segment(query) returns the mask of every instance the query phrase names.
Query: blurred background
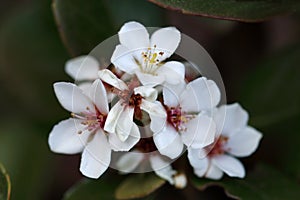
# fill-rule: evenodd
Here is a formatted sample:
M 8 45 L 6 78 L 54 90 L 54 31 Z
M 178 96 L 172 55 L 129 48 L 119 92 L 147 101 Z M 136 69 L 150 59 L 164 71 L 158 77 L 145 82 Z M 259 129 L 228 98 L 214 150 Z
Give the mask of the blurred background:
M 205 18 L 199 16 L 185 15 L 180 12 L 164 9 L 147 1 L 139 0 L 126 0 L 122 1 L 96 0 L 85 1 L 81 0 L 59 0 L 52 2 L 48 0 L 0 0 L 0 101 L 1 108 L 0 123 L 0 162 L 4 165 L 10 176 L 12 184 L 12 199 L 61 199 L 66 191 L 83 176 L 79 172 L 80 155 L 68 156 L 55 154 L 50 151 L 48 145 L 48 135 L 53 125 L 70 115 L 59 104 L 55 98 L 52 86 L 56 81 L 73 81 L 64 73 L 64 65 L 67 60 L 75 56 L 86 54 L 96 45 L 111 35 L 116 33 L 124 22 L 132 20 L 138 21 L 149 27 L 174 26 L 200 43 L 209 53 L 219 68 L 226 88 L 228 102 L 238 102 L 250 112 L 250 124 L 262 131 L 265 135 L 257 153 L 249 158 L 243 160 L 249 170 L 255 163 L 263 162 L 273 166 L 278 171 L 299 184 L 300 172 L 300 109 L 300 22 L 298 13 L 281 15 L 260 23 L 247 23 Z M 209 189 L 197 195 L 204 198 L 214 193 L 216 199 L 224 198 L 224 192 L 220 188 L 213 190 Z

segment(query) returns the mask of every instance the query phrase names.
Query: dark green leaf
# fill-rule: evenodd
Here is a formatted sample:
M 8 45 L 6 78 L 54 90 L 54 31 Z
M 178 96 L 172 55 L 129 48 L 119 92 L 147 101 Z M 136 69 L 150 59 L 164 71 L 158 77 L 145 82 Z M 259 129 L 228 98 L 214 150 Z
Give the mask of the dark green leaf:
M 299 0 L 288 0 L 284 1 L 278 0 L 218 0 L 191 0 L 187 1 L 181 0 L 149 0 L 165 8 L 168 8 L 174 10 L 178 10 L 185 14 L 189 14 L 198 15 L 215 18 L 234 20 L 242 21 L 251 22 L 261 21 L 272 17 L 278 15 L 287 13 L 295 10 L 299 5 Z
M 0 200 L 8 200 L 10 199 L 11 185 L 9 176 L 6 171 L 3 165 L 0 162 Z
M 231 197 L 239 199 L 247 200 L 258 199 L 256 200 L 281 199 L 296 199 L 300 196 L 299 185 L 295 182 L 294 182 L 277 170 L 267 165 L 259 164 L 255 168 L 251 173 L 249 173 L 245 179 L 241 180 L 230 178 L 225 178 L 220 181 L 213 181 L 205 179 L 201 179 L 197 178 L 193 179 L 192 182 L 196 188 L 202 190 L 211 185 L 216 185 L 224 187 L 226 193 Z
M 119 199 L 129 199 L 145 197 L 153 192 L 157 189 L 164 185 L 166 181 L 160 178 L 153 173 L 149 173 L 145 174 L 141 174 L 133 175 L 129 177 L 124 181 L 121 184 L 117 189 L 116 192 L 116 198 Z
M 115 181 L 114 177 L 102 177 L 98 180 L 89 180 L 85 179 L 75 185 L 67 191 L 64 197 L 64 200 L 79 200 L 86 199 L 84 200 L 104 199 L 102 200 L 114 199 L 114 197 L 115 189 L 118 183 L 119 182 Z
M 100 0 L 92 0 L 88 1 L 82 0 L 54 0 L 53 5 L 53 10 L 59 31 L 62 39 L 71 54 L 75 56 L 88 53 L 95 47 L 105 39 L 115 33 L 113 26 L 111 17 L 106 8 L 104 1 Z
M 276 124 L 282 121 L 296 117 L 300 114 L 300 77 L 299 79 L 300 70 L 299 66 L 300 60 L 300 46 L 295 46 L 295 47 L 275 55 L 273 55 L 265 62 L 258 66 L 256 71 L 249 75 L 249 78 L 242 87 L 241 96 L 241 103 L 250 111 L 251 119 L 251 124 L 257 127 L 264 127 Z
M 145 26 L 155 26 L 163 24 L 163 18 L 162 9 L 159 8 L 146 1 L 132 0 L 123 1 L 115 0 L 92 0 L 87 3 L 85 0 L 54 0 L 53 5 L 53 9 L 59 32 L 63 41 L 71 54 L 75 56 L 88 53 L 101 42 L 111 36 L 117 34 L 117 30 L 127 21 L 135 20 L 145 24 Z

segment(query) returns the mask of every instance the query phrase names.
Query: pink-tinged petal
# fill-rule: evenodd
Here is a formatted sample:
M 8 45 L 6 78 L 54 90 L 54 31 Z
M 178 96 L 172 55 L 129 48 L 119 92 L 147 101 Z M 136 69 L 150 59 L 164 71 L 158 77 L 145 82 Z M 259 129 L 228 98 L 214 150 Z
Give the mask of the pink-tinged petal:
M 94 104 L 92 102 L 87 96 L 83 94 L 83 91 L 74 84 L 72 83 L 60 82 L 56 82 L 58 83 L 54 83 L 54 90 L 58 100 L 63 107 L 67 110 L 71 112 L 76 113 L 95 112 Z
M 132 127 L 134 124 L 133 122 L 134 108 L 129 107 L 125 107 L 120 115 L 120 116 L 116 125 L 115 134 L 116 132 L 116 134 L 122 142 L 126 141 L 128 138 L 132 129 Z
M 155 75 L 144 73 L 138 70 L 135 72 L 139 80 L 142 84 L 142 85 L 150 87 L 153 87 L 159 85 L 165 81 L 165 77 L 162 73 L 162 75 Z
M 91 99 L 94 103 L 99 111 L 103 114 L 107 114 L 109 111 L 107 96 L 105 87 L 104 86 L 100 79 L 96 79 L 98 80 L 95 80 L 91 87 L 89 95 Z
M 217 180 L 221 179 L 223 175 L 223 171 L 215 165 L 214 164 L 210 162 L 209 165 L 209 167 L 205 175 L 205 177 L 210 179 Z
M 111 150 L 106 137 L 104 133 L 101 129 L 99 129 L 91 140 L 87 145 L 82 154 L 80 169 L 81 173 L 87 177 L 96 179 L 100 177 L 107 169 L 110 164 L 111 156 Z
M 127 73 L 132 74 L 133 74 L 135 70 L 137 70 L 139 66 L 138 65 L 135 60 L 132 50 L 130 51 L 129 49 L 122 45 L 117 45 L 113 54 L 111 58 L 111 62 L 119 69 Z
M 218 134 L 219 133 L 220 133 L 225 136 L 230 137 L 237 131 L 238 131 L 246 127 L 249 118 L 248 113 L 237 103 L 233 103 L 235 104 L 225 105 L 222 106 L 214 112 L 213 117 L 217 125 Z
M 79 132 L 83 130 L 84 126 L 82 125 L 80 120 L 69 118 L 71 119 L 64 120 L 54 126 L 50 133 L 48 140 L 48 141 L 51 151 L 58 153 L 69 154 L 74 154 L 82 152 L 86 144 L 89 137 L 90 133 L 86 131 L 79 134 Z
M 128 151 L 134 147 L 138 142 L 140 139 L 140 133 L 138 128 L 137 125 L 132 122 L 132 126 L 131 129 L 130 134 L 126 140 L 122 142 L 119 137 L 118 137 L 116 133 L 109 133 L 108 138 L 109 136 L 109 142 L 111 146 L 112 150 L 117 151 Z
M 247 127 L 237 132 L 229 138 L 225 148 L 228 149 L 227 152 L 235 156 L 241 157 L 245 157 L 250 155 L 257 149 L 259 142 L 262 137 L 261 133 L 255 129 L 249 126 L 247 126 Z
M 118 101 L 111 109 L 107 116 L 106 121 L 104 126 L 104 130 L 110 133 L 115 133 L 116 127 L 121 114 L 122 114 L 123 110 L 124 110 L 124 106 L 122 106 L 122 102 L 120 101 Z
M 194 118 L 187 122 L 185 125 L 186 130 L 185 131 L 181 131 L 182 140 L 186 146 L 190 147 L 195 148 L 202 148 L 210 144 L 214 141 L 216 130 L 216 126 L 212 118 L 199 114 Z
M 231 156 L 223 154 L 223 155 L 216 156 L 212 157 L 212 164 L 216 165 L 216 166 L 227 174 L 232 177 L 235 177 L 244 178 L 245 174 L 245 170 L 242 163 L 237 159 Z
M 126 47 L 131 50 L 142 48 L 149 47 L 149 36 L 148 32 L 145 27 L 141 24 L 137 22 L 132 21 L 132 22 L 125 23 L 121 28 L 119 32 L 118 32 L 120 43 Z
M 81 56 L 74 58 L 66 62 L 65 69 L 66 73 L 70 76 L 75 80 L 81 81 L 84 80 L 94 80 L 98 78 L 97 71 L 98 73 L 99 68 L 99 64 L 98 62 L 94 57 L 90 56 Z
M 179 62 L 175 61 L 171 61 L 164 63 L 161 67 L 160 65 L 159 69 L 155 72 L 161 76 L 164 75 L 165 79 L 165 82 L 171 84 L 176 85 L 182 83 L 184 83 L 185 73 L 185 68 L 183 64 Z
M 150 157 L 150 163 L 152 168 L 157 175 L 162 178 L 166 180 L 172 185 L 174 184 L 174 180 L 173 177 L 177 172 L 174 170 L 172 168 L 169 162 L 168 162 L 160 156 L 158 155 L 154 155 Z
M 221 95 L 220 96 L 220 91 L 218 87 L 215 82 L 211 80 L 207 80 L 205 77 L 201 77 L 187 84 L 185 91 L 182 93 L 181 98 L 181 102 L 180 104 L 183 110 L 187 112 L 199 112 L 203 110 L 210 110 L 215 107 L 219 103 Z
M 144 155 L 140 152 L 134 151 L 130 152 L 129 152 L 120 157 L 120 159 L 118 160 L 116 165 L 118 170 L 122 173 L 124 174 L 132 172 L 142 161 L 144 159 Z
M 191 165 L 196 171 L 197 168 L 198 174 L 196 174 L 200 177 L 204 176 L 209 166 L 209 161 L 207 157 L 201 158 L 200 157 L 201 152 L 199 151 L 203 151 L 202 149 L 198 149 L 188 148 L 188 159 Z
M 164 104 L 170 108 L 171 107 L 175 107 L 179 106 L 180 98 L 181 93 L 182 93 L 186 86 L 186 85 L 183 81 L 182 83 L 175 85 L 168 84 L 164 84 L 163 91 L 163 98 Z
M 168 27 L 166 28 L 162 28 L 154 32 L 151 37 L 151 47 L 155 47 L 153 46 L 156 45 L 156 50 L 164 52 L 163 59 L 163 60 L 169 57 L 174 53 L 178 46 L 180 42 L 181 38 L 181 33 L 174 27 Z
M 158 150 L 161 154 L 166 156 L 172 159 L 174 159 L 181 155 L 182 151 L 184 146 L 181 140 L 180 136 L 177 132 L 172 126 L 167 124 L 165 128 L 160 132 L 156 133 L 153 137 L 154 142 Z
M 124 91 L 122 90 L 127 90 L 128 88 L 126 84 L 114 74 L 109 70 L 108 69 L 104 69 L 99 71 L 98 72 L 99 78 L 104 82 L 105 82 L 110 85 L 118 89 Z
M 156 100 L 157 99 L 158 93 L 156 89 L 151 87 L 145 86 L 140 86 L 135 88 L 134 89 L 134 94 L 139 94 L 143 97 L 148 101 L 152 102 Z

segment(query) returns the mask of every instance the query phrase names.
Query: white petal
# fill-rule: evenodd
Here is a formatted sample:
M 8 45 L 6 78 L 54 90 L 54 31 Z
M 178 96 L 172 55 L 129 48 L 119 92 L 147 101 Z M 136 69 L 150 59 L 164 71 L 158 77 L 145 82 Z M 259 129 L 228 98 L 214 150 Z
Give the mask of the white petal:
M 127 50 L 129 49 L 122 45 L 117 45 L 115 50 L 111 58 L 111 62 L 119 69 L 127 73 L 131 74 L 139 67 L 136 62 L 133 54 L 134 52 Z
M 210 118 L 206 116 L 199 114 L 201 115 L 197 115 L 194 119 L 192 119 L 185 124 L 186 130 L 181 132 L 182 139 L 183 143 L 189 147 L 196 148 L 202 148 L 210 144 L 214 141 L 216 130 L 216 126 L 212 118 Z
M 163 119 L 165 119 L 167 116 L 166 112 L 162 105 L 158 101 L 154 102 L 146 101 L 148 100 L 143 99 L 141 103 L 140 108 L 145 111 L 150 115 L 162 118 Z
M 99 178 L 107 169 L 110 163 L 111 157 L 111 150 L 106 137 L 102 130 L 100 128 L 95 134 L 93 138 L 87 145 L 82 154 L 81 162 L 80 166 L 80 170 L 82 174 L 90 178 Z
M 82 122 L 80 120 L 69 118 L 71 119 L 64 120 L 54 126 L 50 133 L 48 140 L 48 141 L 51 151 L 58 153 L 69 154 L 74 154 L 82 152 L 87 142 L 89 136 L 89 132 L 83 132 L 80 134 L 77 133 L 82 130 L 84 127 L 80 122 Z
M 99 69 L 99 64 L 97 60 L 93 57 L 89 56 L 81 56 L 72 59 L 67 62 L 66 61 L 65 69 L 66 73 L 72 77 L 75 80 L 81 81 L 82 80 L 94 80 L 98 78 L 97 73 Z
M 215 165 L 214 164 L 210 162 L 210 164 L 208 170 L 205 175 L 205 177 L 210 179 L 217 180 L 221 179 L 223 175 L 223 171 Z
M 227 174 L 232 177 L 236 177 L 243 178 L 245 175 L 245 170 L 241 162 L 237 159 L 231 156 L 227 155 L 219 155 L 221 156 L 216 156 L 212 157 L 212 163 L 215 165 Z
M 104 127 L 104 130 L 110 133 L 115 133 L 116 127 L 117 124 L 121 114 L 122 114 L 124 107 L 123 105 L 122 107 L 122 102 L 120 101 L 118 101 L 111 109 L 107 116 Z
M 144 157 L 144 155 L 142 153 L 133 151 L 134 152 L 129 152 L 125 154 L 118 160 L 116 165 L 118 170 L 123 173 L 129 173 L 133 171 L 142 161 Z
M 201 77 L 187 84 L 185 91 L 182 94 L 181 98 L 181 102 L 180 104 L 183 110 L 187 112 L 199 112 L 202 110 L 209 110 L 213 108 L 219 103 L 220 99 L 220 91 L 217 86 L 215 82 L 211 80 L 207 80 L 205 77 Z
M 155 155 L 150 157 L 150 163 L 152 168 L 157 175 L 162 178 L 166 180 L 172 185 L 174 184 L 174 180 L 173 177 L 177 172 L 171 168 L 170 163 L 165 160 L 160 156 L 159 155 Z
M 107 96 L 105 87 L 104 86 L 100 79 L 96 79 L 98 80 L 95 80 L 91 87 L 89 96 L 90 96 L 91 99 L 97 107 L 97 108 L 102 114 L 106 114 L 109 112 Z
M 249 117 L 247 112 L 237 103 L 233 103 L 235 104 L 228 105 L 224 105 L 222 106 L 214 112 L 214 116 L 213 117 L 217 125 L 218 132 L 225 136 L 229 137 L 237 131 L 242 129 L 242 128 L 246 127 L 248 120 Z
M 122 112 L 120 116 L 116 125 L 116 129 L 115 131 L 120 140 L 123 142 L 128 138 L 132 129 L 133 123 L 134 125 L 133 120 L 134 108 L 128 107 L 126 106 Z
M 156 86 L 164 82 L 165 81 L 165 77 L 164 74 L 159 75 L 155 75 L 144 73 L 138 70 L 135 72 L 139 80 L 142 84 L 142 85 L 152 87 Z
M 225 148 L 227 148 L 229 153 L 235 156 L 242 157 L 248 156 L 252 154 L 257 148 L 260 140 L 262 138 L 262 134 L 255 129 L 249 126 L 243 129 L 242 129 L 235 134 L 230 137 L 227 143 Z
M 92 82 L 90 82 L 86 81 L 88 82 L 83 82 L 77 85 L 83 92 L 83 94 L 89 97 L 90 96 L 90 92 L 92 84 Z
M 168 106 L 169 107 L 177 107 L 179 105 L 180 99 L 179 99 L 181 94 L 186 86 L 186 84 L 184 83 L 179 83 L 181 84 L 174 85 L 168 84 L 164 84 L 163 91 L 163 98 L 164 104 Z
M 151 102 L 155 101 L 157 98 L 158 93 L 157 90 L 151 87 L 147 86 L 141 86 L 134 88 L 134 94 L 139 94 L 147 100 Z
M 164 53 L 164 57 L 166 58 L 170 56 L 174 53 L 177 48 L 179 44 L 181 39 L 181 35 L 179 31 L 176 28 L 172 27 L 168 27 L 166 28 L 162 28 L 154 32 L 151 37 L 151 46 L 152 48 L 155 44 L 158 51 L 163 51 Z
M 185 68 L 183 64 L 179 62 L 175 61 L 170 61 L 163 64 L 163 65 L 159 67 L 160 68 L 156 71 L 160 76 L 163 75 L 165 76 L 165 82 L 171 84 L 179 84 L 184 82 L 185 74 Z
M 54 90 L 57 97 L 61 105 L 67 110 L 71 112 L 78 113 L 80 113 L 90 111 L 94 112 L 95 110 L 94 105 L 90 99 L 85 95 L 84 96 L 83 91 L 74 84 L 70 83 L 62 82 L 57 82 L 59 83 L 54 83 Z
M 206 172 L 209 166 L 209 161 L 207 157 L 203 158 L 200 158 L 200 153 L 201 149 L 198 149 L 188 148 L 188 158 L 190 163 L 193 168 L 198 170 L 197 175 L 200 177 L 202 177 Z
M 172 159 L 174 159 L 178 157 L 182 152 L 183 148 L 184 147 L 179 134 L 177 132 L 172 126 L 167 124 L 165 128 L 160 132 L 154 135 L 153 138 L 155 144 L 159 152 L 163 155 L 167 156 Z
M 98 72 L 98 74 L 101 80 L 114 87 L 120 90 L 127 90 L 128 88 L 126 84 L 114 74 L 109 70 L 107 69 L 103 69 Z
M 145 27 L 141 24 L 137 22 L 132 21 L 132 22 L 125 23 L 121 28 L 118 34 L 119 34 L 119 39 L 121 44 L 125 46 L 129 49 L 134 49 L 145 48 L 149 47 L 149 35 Z
M 111 146 L 112 150 L 117 151 L 128 151 L 133 148 L 135 144 L 137 144 L 140 139 L 140 133 L 138 128 L 136 124 L 132 123 L 132 126 L 129 137 L 124 141 L 119 140 L 121 139 L 115 134 L 117 133 L 110 133 L 109 136 L 109 142 Z
M 165 114 L 163 115 L 151 114 L 150 112 L 149 116 L 151 120 L 150 123 L 150 128 L 153 133 L 153 135 L 154 135 L 159 132 L 163 130 L 165 127 L 167 123 L 166 115 Z M 165 110 L 161 104 L 160 102 L 156 101 L 152 103 L 158 104 L 157 105 L 157 106 L 159 110 Z

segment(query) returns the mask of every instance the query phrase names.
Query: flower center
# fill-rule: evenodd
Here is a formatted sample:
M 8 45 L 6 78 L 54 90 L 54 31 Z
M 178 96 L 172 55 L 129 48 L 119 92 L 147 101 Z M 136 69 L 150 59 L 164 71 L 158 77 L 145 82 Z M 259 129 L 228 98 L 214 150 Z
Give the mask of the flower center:
M 85 127 L 83 130 L 78 131 L 78 134 L 80 134 L 84 131 L 87 130 L 90 132 L 94 132 L 98 129 L 101 128 L 103 129 L 107 117 L 108 116 L 102 113 L 95 107 L 95 112 L 92 112 L 88 106 L 86 109 L 87 111 L 79 114 L 71 113 L 71 115 L 73 118 L 80 119 L 82 120 L 81 124 L 86 126 Z
M 143 61 L 143 62 L 141 65 L 141 71 L 144 73 L 155 75 L 156 75 L 156 70 L 161 66 L 159 65 L 162 60 L 162 55 L 163 57 L 164 53 L 163 51 L 157 52 L 156 49 L 156 45 L 154 45 L 152 49 L 150 46 L 147 50 L 147 51 L 141 53 Z
M 228 137 L 224 136 L 221 135 L 215 143 L 211 145 L 214 145 L 210 152 L 208 154 L 209 157 L 214 157 L 212 156 L 220 155 L 224 154 L 226 150 L 225 147 L 224 147 L 228 140 Z M 208 149 L 210 149 L 209 147 Z
M 141 138 L 139 141 L 135 146 L 136 149 L 144 153 L 148 153 L 156 151 L 157 149 L 154 142 L 152 137 L 148 137 L 150 138 Z
M 166 107 L 167 115 L 167 121 L 178 131 L 186 131 L 186 127 L 183 125 L 186 123 L 190 120 L 196 117 L 195 116 L 195 115 L 183 113 L 180 106 L 176 106 L 178 107 Z

